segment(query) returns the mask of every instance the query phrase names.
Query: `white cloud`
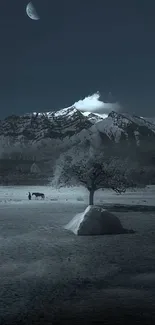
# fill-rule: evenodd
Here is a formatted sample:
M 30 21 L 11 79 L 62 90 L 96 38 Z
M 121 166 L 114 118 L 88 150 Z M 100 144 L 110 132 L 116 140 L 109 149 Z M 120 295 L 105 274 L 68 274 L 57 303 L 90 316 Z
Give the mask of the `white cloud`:
M 112 111 L 119 111 L 120 109 L 120 105 L 117 103 L 104 103 L 104 102 L 100 100 L 100 93 L 98 92 L 96 93 L 94 93 L 94 94 L 84 98 L 85 99 L 79 100 L 80 101 L 74 103 L 74 106 L 81 111 L 87 112 L 92 112 L 102 114 L 108 114 Z

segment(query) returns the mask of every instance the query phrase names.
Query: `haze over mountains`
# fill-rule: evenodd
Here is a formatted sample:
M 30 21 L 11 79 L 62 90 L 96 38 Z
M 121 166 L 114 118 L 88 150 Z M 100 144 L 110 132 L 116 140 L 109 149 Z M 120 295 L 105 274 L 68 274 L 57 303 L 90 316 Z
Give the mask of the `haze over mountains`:
M 90 148 L 100 148 L 100 151 L 106 145 L 110 146 L 113 143 L 120 143 L 125 141 L 126 145 L 137 147 L 144 141 L 149 144 L 151 142 L 155 143 L 155 124 L 154 119 L 151 119 L 118 112 L 118 105 L 110 104 L 115 110 L 106 115 L 107 106 L 105 107 L 103 102 L 99 103 L 97 98 L 97 108 L 89 103 L 89 100 L 85 101 L 86 107 L 86 111 L 84 111 L 84 106 L 78 104 L 60 110 L 56 112 L 51 112 L 29 113 L 22 116 L 10 116 L 0 121 L 0 174 L 1 178 L 11 175 L 16 174 L 15 178 L 21 173 L 27 175 L 27 173 L 37 173 L 42 174 L 45 178 L 51 174 L 54 163 L 61 153 L 70 154 L 76 150 L 81 150 L 89 155 L 90 153 Z

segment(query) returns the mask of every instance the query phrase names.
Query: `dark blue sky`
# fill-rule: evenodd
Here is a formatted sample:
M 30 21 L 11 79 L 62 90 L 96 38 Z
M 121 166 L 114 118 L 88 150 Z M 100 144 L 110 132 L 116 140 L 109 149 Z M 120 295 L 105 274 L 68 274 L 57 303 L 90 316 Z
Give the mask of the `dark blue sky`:
M 33 4 L 41 18 L 38 22 L 29 19 L 25 12 L 25 8 L 28 1 L 24 0 L 5 0 L 0 2 L 0 117 L 12 114 L 23 114 L 24 112 L 54 110 L 68 106 L 82 98 L 98 91 L 106 97 L 109 92 L 123 105 L 125 111 L 134 112 L 140 115 L 149 116 L 155 116 L 155 2 L 143 0 L 121 0 L 106 0 L 34 0 Z

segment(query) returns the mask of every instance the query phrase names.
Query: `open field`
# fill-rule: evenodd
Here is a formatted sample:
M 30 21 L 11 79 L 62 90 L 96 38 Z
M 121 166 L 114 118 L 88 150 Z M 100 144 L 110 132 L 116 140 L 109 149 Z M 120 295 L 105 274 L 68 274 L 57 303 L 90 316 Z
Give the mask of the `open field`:
M 66 190 L 56 191 L 46 187 L 35 188 L 21 187 L 0 187 L 0 194 L 0 320 L 0 324 L 71 324 L 89 324 L 101 320 L 108 324 L 116 323 L 121 324 L 139 321 L 152 325 L 155 321 L 155 212 L 151 211 L 139 212 L 116 212 L 125 228 L 132 228 L 137 231 L 135 234 L 123 235 L 77 237 L 62 227 L 69 222 L 75 214 L 83 211 L 87 205 L 87 192 L 82 189 Z M 128 193 L 122 196 L 107 192 L 96 193 L 96 203 L 117 203 L 139 205 L 154 205 L 154 188 L 144 192 Z M 28 201 L 27 197 L 28 191 L 37 191 L 44 192 L 46 196 L 45 200 L 36 200 Z

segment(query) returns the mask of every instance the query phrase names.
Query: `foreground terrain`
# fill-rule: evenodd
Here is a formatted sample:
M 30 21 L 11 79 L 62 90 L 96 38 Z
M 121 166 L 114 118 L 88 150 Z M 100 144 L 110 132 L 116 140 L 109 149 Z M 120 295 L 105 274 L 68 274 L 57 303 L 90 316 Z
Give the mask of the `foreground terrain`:
M 90 324 L 96 321 L 105 320 L 105 324 L 117 323 L 121 324 L 139 321 L 149 324 L 154 324 L 155 318 L 155 211 L 136 212 L 132 211 L 115 213 L 120 219 L 124 227 L 136 230 L 135 234 L 125 235 L 82 237 L 78 237 L 66 231 L 63 226 L 69 222 L 75 214 L 83 211 L 86 206 L 87 193 L 80 191 L 70 193 L 65 190 L 58 193 L 50 191 L 46 188 L 39 188 L 40 191 L 47 193 L 45 201 L 37 200 L 27 201 L 27 192 L 36 189 L 4 187 L 0 190 L 0 317 L 0 324 L 56 324 L 75 323 Z M 123 198 L 102 192 L 99 196 L 98 202 L 101 203 L 103 194 L 107 203 L 122 202 L 139 204 L 153 202 L 153 196 L 152 192 L 144 194 L 138 193 L 133 194 L 129 193 Z

